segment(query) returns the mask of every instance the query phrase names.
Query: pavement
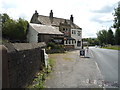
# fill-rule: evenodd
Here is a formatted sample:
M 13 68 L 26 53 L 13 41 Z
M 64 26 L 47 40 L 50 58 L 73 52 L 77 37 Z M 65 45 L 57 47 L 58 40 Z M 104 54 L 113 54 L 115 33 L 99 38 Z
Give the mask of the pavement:
M 92 57 L 91 52 L 90 50 L 87 54 L 86 52 L 87 57 L 80 57 L 79 52 L 79 50 L 73 50 L 75 51 L 70 51 L 65 53 L 59 54 L 49 54 L 49 57 L 55 60 L 55 62 L 56 62 L 54 66 L 53 71 L 47 78 L 45 82 L 45 87 L 48 88 L 101 88 L 103 86 L 102 81 L 103 81 L 103 77 L 101 73 L 97 64 L 93 58 Z M 89 59 L 88 57 L 89 55 Z

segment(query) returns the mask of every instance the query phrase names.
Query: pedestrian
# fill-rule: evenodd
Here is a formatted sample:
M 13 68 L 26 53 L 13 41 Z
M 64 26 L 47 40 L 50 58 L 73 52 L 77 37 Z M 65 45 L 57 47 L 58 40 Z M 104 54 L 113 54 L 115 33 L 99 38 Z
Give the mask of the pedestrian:
M 88 53 L 89 50 L 89 47 L 87 45 L 86 49 Z

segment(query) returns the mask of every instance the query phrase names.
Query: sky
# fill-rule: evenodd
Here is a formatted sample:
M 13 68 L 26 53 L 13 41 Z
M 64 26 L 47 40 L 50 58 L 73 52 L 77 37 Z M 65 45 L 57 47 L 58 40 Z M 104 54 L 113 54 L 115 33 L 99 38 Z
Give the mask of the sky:
M 99 30 L 106 29 L 108 30 L 113 24 L 114 16 L 113 18 L 114 9 L 117 7 L 119 0 L 0 0 L 0 13 L 7 13 L 10 17 L 14 19 L 23 18 L 29 22 L 32 16 L 36 9 L 40 16 L 41 15 L 49 16 L 50 10 L 53 10 L 53 16 L 55 17 L 67 19 L 70 19 L 70 15 L 72 14 L 74 18 L 74 23 L 80 27 L 82 28 L 82 37 L 85 38 L 93 38 L 97 37 L 96 34 Z M 114 30 L 113 31 L 114 33 Z

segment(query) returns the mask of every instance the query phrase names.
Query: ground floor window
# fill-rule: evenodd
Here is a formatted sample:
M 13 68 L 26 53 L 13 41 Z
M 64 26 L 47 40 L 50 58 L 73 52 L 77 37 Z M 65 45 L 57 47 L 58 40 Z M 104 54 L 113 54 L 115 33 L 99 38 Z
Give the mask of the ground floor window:
M 81 46 L 81 41 L 77 41 L 77 45 L 78 47 Z
M 75 42 L 76 44 L 76 39 Z
M 71 40 L 69 40 L 69 44 L 71 44 L 71 41 L 70 43 Z

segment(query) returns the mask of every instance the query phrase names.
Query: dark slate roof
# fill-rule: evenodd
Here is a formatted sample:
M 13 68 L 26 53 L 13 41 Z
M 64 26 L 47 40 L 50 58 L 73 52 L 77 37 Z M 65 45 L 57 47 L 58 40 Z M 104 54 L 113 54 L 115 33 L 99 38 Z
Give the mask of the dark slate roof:
M 59 18 L 55 17 L 52 18 L 52 19 L 48 16 L 38 15 L 38 21 L 43 24 L 48 25 L 59 26 L 61 24 L 59 23 L 64 23 L 65 21 L 65 19 L 67 23 L 70 24 L 72 29 L 81 29 L 81 28 L 72 22 L 68 19 Z
M 29 23 L 30 26 L 39 33 L 42 34 L 56 34 L 61 35 L 64 34 L 60 32 L 58 27 L 54 27 L 50 25 L 46 25 L 38 24 Z

